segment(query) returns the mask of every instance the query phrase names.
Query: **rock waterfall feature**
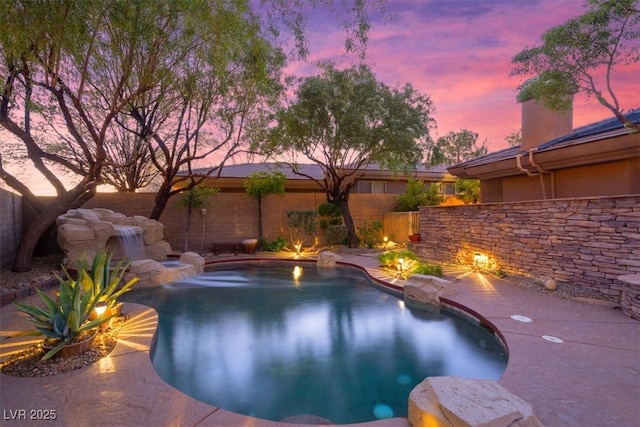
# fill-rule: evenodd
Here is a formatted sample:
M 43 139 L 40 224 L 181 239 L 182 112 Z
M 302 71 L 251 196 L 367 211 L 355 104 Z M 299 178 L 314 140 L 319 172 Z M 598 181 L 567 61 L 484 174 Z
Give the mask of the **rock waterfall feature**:
M 92 209 L 73 209 L 58 217 L 56 221 L 57 229 L 57 241 L 67 260 L 67 268 L 76 268 L 78 256 L 86 256 L 91 263 L 97 251 L 105 247 L 114 250 L 114 259 L 124 258 L 130 260 L 120 242 L 125 234 L 129 240 L 142 240 L 142 247 L 137 249 L 141 252 L 134 257 L 157 260 L 164 260 L 172 250 L 168 242 L 164 241 L 164 227 L 160 222 L 141 216 L 128 217 L 123 214 L 102 208 Z

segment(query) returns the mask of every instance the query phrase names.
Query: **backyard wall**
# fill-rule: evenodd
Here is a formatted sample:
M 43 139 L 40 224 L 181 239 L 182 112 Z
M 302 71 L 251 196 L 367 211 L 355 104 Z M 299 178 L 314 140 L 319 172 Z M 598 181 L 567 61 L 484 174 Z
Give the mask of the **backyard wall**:
M 13 262 L 17 248 L 22 236 L 22 201 L 20 196 L 0 188 L 0 269 L 9 268 Z
M 610 295 L 620 295 L 621 288 L 616 279 L 618 275 L 640 273 L 640 195 L 628 196 L 547 200 L 470 205 L 447 207 L 421 207 L 421 243 L 411 246 L 426 260 L 473 265 L 479 258 L 487 269 L 528 275 L 534 277 L 548 277 L 556 280 L 599 290 Z
M 258 237 L 258 212 L 256 199 L 242 193 L 221 193 L 210 196 L 210 204 L 204 217 L 197 211 L 192 212 L 189 239 L 189 250 L 198 251 L 209 251 L 213 243 L 236 242 L 245 239 Z M 287 210 L 316 210 L 326 199 L 323 193 L 286 193 L 282 195 L 268 195 L 262 201 L 264 238 L 268 241 L 274 241 L 279 235 L 288 239 L 287 218 Z M 87 208 L 101 207 L 110 209 L 128 216 L 140 215 L 148 217 L 153 207 L 155 194 L 151 193 L 98 193 L 82 207 Z M 363 226 L 365 221 L 383 220 L 384 213 L 390 211 L 396 204 L 397 195 L 381 194 L 351 194 L 349 204 L 356 228 Z M 185 249 L 185 230 L 187 215 L 187 209 L 176 205 L 180 197 L 171 198 L 159 221 L 164 225 L 165 238 L 174 250 L 181 251 Z M 48 198 L 41 198 L 46 202 Z

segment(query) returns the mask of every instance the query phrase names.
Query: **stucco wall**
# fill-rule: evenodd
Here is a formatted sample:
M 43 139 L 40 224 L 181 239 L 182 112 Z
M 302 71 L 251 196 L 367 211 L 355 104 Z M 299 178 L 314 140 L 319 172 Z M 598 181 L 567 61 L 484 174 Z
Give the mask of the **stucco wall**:
M 601 197 L 634 194 L 640 194 L 640 157 L 636 156 L 628 159 L 597 163 L 578 167 L 561 168 L 539 175 L 530 177 L 523 173 L 518 175 L 501 178 L 485 179 L 481 180 L 481 198 L 483 203 L 510 202 L 533 200 L 586 197 Z M 541 179 L 544 184 L 544 193 L 541 183 Z
M 486 204 L 445 207 L 421 207 L 421 243 L 414 247 L 423 258 L 435 261 L 473 265 L 476 252 L 488 256 L 489 268 L 539 277 L 548 277 L 586 287 L 598 289 L 607 294 L 620 295 L 620 288 L 615 279 L 618 275 L 640 273 L 640 195 L 631 196 L 546 200 L 523 202 Z
M 17 248 L 22 236 L 22 205 L 21 196 L 0 188 L 0 268 L 8 268 L 13 262 Z

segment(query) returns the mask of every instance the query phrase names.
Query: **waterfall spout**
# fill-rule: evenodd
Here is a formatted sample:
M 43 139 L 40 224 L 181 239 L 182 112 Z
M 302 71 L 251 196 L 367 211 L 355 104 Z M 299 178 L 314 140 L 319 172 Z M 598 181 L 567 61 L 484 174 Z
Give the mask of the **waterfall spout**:
M 144 245 L 143 239 L 141 235 L 137 233 L 138 227 L 119 225 L 114 225 L 114 228 L 118 234 L 121 248 L 127 260 L 130 261 L 139 260 L 145 258 L 144 249 L 143 245 Z

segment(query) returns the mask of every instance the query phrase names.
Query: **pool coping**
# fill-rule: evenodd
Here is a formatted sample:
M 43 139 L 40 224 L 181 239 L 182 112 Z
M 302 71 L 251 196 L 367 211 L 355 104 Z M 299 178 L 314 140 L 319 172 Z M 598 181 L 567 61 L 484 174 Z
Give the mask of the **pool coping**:
M 454 283 L 457 293 L 446 298 L 446 304 L 465 307 L 472 315 L 497 328 L 509 350 L 508 366 L 498 383 L 531 404 L 539 419 L 548 426 L 598 425 L 635 426 L 640 416 L 640 323 L 609 307 L 559 299 L 522 290 L 503 280 L 461 270 L 446 272 L 457 277 Z M 3 425 L 38 425 L 52 422 L 41 420 L 17 420 L 10 417 L 34 410 L 36 416 L 55 409 L 57 422 L 69 425 L 147 425 L 284 427 L 295 425 L 242 416 L 192 399 L 165 383 L 154 371 L 148 353 L 158 317 L 151 308 L 126 302 L 124 311 L 130 313 L 130 320 L 121 332 L 118 345 L 108 357 L 86 368 L 52 377 L 22 378 L 0 375 L 0 399 L 3 412 Z M 397 290 L 404 282 L 381 271 L 371 256 L 343 255 L 342 263 L 363 269 L 375 281 L 387 283 Z M 11 306 L 3 307 L 0 316 L 0 330 L 3 337 L 30 325 Z M 349 425 L 363 427 L 406 427 L 410 424 L 404 417 Z M 16 351 L 30 344 L 27 337 L 2 341 L 0 359 L 4 359 L 8 350 Z M 242 262 L 275 259 L 262 256 L 234 256 L 220 261 Z M 512 315 L 528 316 L 533 322 L 524 323 L 513 320 Z M 562 343 L 547 342 L 542 336 L 561 337 Z

